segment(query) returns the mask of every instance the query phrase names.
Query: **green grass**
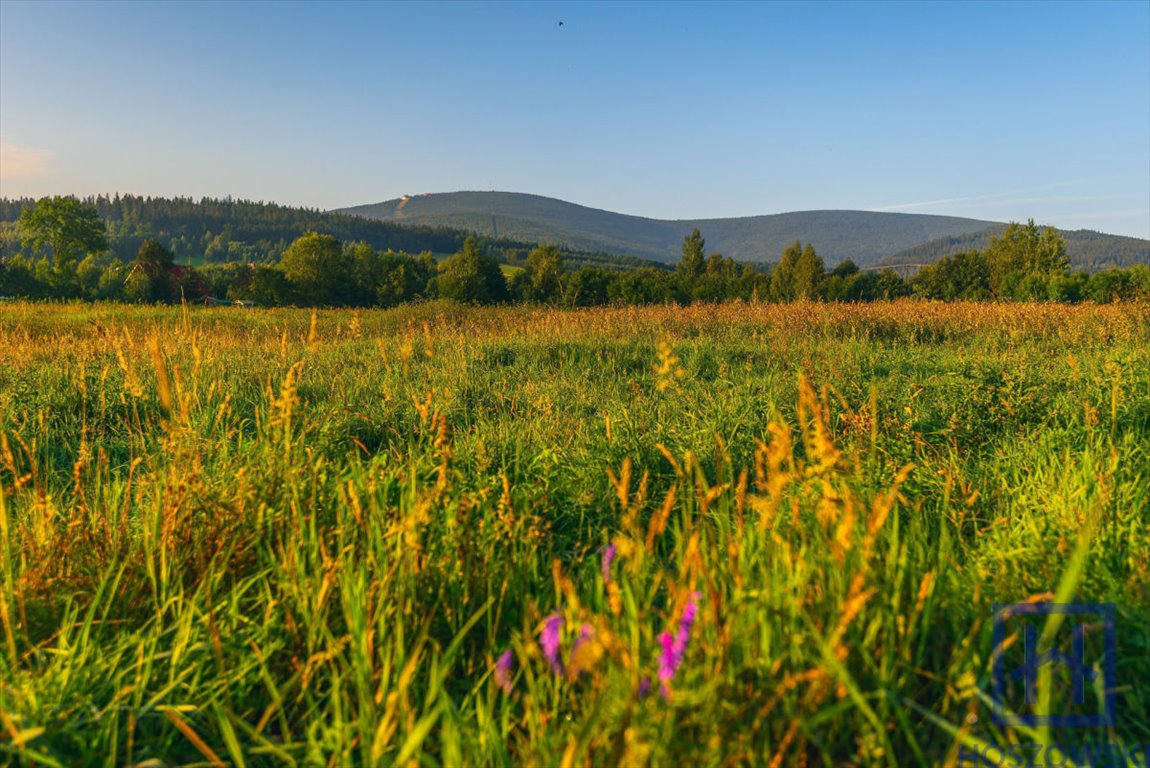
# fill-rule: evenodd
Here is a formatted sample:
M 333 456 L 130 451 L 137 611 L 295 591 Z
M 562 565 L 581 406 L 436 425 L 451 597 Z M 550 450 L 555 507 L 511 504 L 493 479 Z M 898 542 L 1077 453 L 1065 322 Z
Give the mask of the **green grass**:
M 908 765 L 953 761 L 960 745 L 1150 743 L 1150 501 L 1150 313 L 1145 305 L 1081 306 L 900 303 L 841 306 L 811 304 L 564 311 L 528 308 L 474 309 L 438 303 L 376 312 L 0 304 L 0 755 L 20 765 L 119 765 L 139 763 L 265 765 L 709 764 Z M 1052 599 L 1115 603 L 1118 614 L 1118 722 L 1115 728 L 1041 731 L 994 727 L 989 713 L 993 603 Z M 665 697 L 659 690 L 660 634 L 675 633 L 690 602 L 699 612 Z M 538 642 L 547 617 L 562 617 L 562 675 L 553 672 Z M 507 649 L 514 660 L 509 692 L 499 686 L 494 665 Z M 604 577 L 602 551 L 610 543 L 618 553 Z M 1062 689 L 1042 690 L 1059 707 Z

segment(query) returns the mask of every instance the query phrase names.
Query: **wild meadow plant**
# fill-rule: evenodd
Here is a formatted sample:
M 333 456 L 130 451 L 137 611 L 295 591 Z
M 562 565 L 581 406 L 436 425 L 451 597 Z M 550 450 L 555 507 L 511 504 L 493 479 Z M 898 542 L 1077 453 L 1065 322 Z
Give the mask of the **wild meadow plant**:
M 1150 653 L 1150 311 L 1147 307 L 900 303 L 865 305 L 735 305 L 562 311 L 523 307 L 484 310 L 437 303 L 383 312 L 193 309 L 7 303 L 0 308 L 0 628 L 0 755 L 25 765 L 642 765 L 953 765 L 966 749 L 1034 744 L 1137 745 L 1150 742 Z M 1001 728 L 990 718 L 994 603 L 1110 602 L 1117 610 L 1118 721 L 1104 729 Z

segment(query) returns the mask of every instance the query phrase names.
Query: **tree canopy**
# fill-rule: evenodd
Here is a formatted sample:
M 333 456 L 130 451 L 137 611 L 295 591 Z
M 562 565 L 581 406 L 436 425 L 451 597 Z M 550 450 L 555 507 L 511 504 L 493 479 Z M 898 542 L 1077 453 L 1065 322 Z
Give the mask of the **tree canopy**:
M 508 297 L 507 285 L 497 260 L 492 256 L 483 252 L 475 238 L 468 236 L 461 251 L 448 258 L 440 265 L 437 283 L 440 296 L 462 302 L 485 304 L 505 301 Z
M 552 301 L 562 294 L 562 275 L 564 270 L 563 253 L 554 245 L 546 244 L 533 249 L 529 254 L 525 272 L 530 286 L 530 298 L 537 301 Z
M 342 305 L 346 303 L 351 274 L 349 261 L 340 242 L 334 236 L 309 232 L 294 241 L 285 252 L 281 260 L 281 266 L 288 281 L 293 285 L 303 302 L 313 305 Z
M 785 249 L 772 275 L 771 286 L 772 297 L 779 301 L 792 300 L 804 300 L 816 298 L 825 276 L 825 265 L 811 244 L 804 246 L 797 240 Z
M 695 228 L 690 234 L 684 238 L 682 249 L 682 257 L 677 270 L 681 278 L 688 281 L 695 280 L 703 273 L 704 265 L 705 242 L 698 228 Z
M 1049 227 L 1038 228 L 1032 218 L 1025 226 L 1013 221 L 1000 236 L 991 238 L 990 245 L 982 252 L 989 270 L 989 288 L 997 298 L 1013 292 L 1008 288 L 1019 286 L 1027 276 L 1043 276 L 1041 281 L 1044 286 L 1051 274 L 1064 272 L 1069 268 L 1065 240 L 1057 230 Z
M 105 222 L 99 214 L 95 206 L 81 202 L 76 197 L 43 197 L 35 205 L 23 210 L 18 220 L 18 228 L 24 246 L 36 249 L 46 246 L 51 249 L 53 258 L 58 266 L 71 263 L 88 254 L 106 250 L 108 246 Z

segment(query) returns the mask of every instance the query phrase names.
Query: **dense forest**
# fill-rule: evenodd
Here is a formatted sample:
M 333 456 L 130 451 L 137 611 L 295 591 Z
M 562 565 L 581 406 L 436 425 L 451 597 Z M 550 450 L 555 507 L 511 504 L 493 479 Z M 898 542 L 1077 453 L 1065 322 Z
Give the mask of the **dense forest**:
M 1092 273 L 1071 270 L 1066 241 L 1057 229 L 1011 223 L 984 248 L 944 257 L 907 280 L 893 269 L 861 269 L 848 259 L 829 270 L 812 244 L 798 241 L 785 248 L 774 266 L 747 265 L 708 250 L 698 228 L 683 240 L 680 260 L 673 270 L 650 265 L 621 270 L 617 259 L 599 265 L 591 255 L 576 259 L 554 244 L 528 247 L 465 237 L 456 252 L 440 260 L 429 248 L 415 255 L 362 240 L 343 240 L 328 232 L 309 231 L 295 238 L 273 259 L 181 265 L 175 250 L 156 237 L 145 237 L 129 260 L 119 256 L 132 216 L 120 198 L 117 226 L 112 226 L 97 202 L 57 197 L 23 207 L 7 233 L 23 250 L 0 260 L 0 296 L 40 299 L 76 299 L 142 302 L 208 301 L 278 305 L 385 307 L 422 299 L 445 298 L 467 303 L 537 302 L 571 306 L 743 301 L 868 301 L 913 295 L 944 300 L 1108 301 L 1150 298 L 1150 266 L 1142 264 Z M 279 210 L 252 203 L 248 213 L 266 215 L 266 232 L 274 231 Z M 448 238 L 450 234 L 428 231 L 428 238 Z M 238 205 L 225 201 L 221 213 Z
M 171 253 L 176 263 L 184 266 L 232 263 L 258 264 L 278 261 L 289 245 L 304 233 L 312 231 L 330 235 L 342 241 L 365 243 L 378 250 L 411 253 L 431 252 L 445 256 L 461 249 L 469 232 L 443 227 L 403 225 L 349 215 L 242 200 L 224 199 L 159 198 L 118 195 L 90 197 L 81 202 L 93 206 L 106 225 L 107 256 L 126 262 L 134 260 L 143 242 L 154 239 Z M 36 205 L 37 200 L 0 198 L 0 259 L 21 255 L 35 259 L 49 254 L 43 250 L 30 250 L 21 240 L 16 224 L 22 212 Z M 572 264 L 630 270 L 650 263 L 640 258 L 565 250 L 565 255 Z M 535 243 L 493 238 L 484 240 L 484 246 L 510 265 L 522 262 Z

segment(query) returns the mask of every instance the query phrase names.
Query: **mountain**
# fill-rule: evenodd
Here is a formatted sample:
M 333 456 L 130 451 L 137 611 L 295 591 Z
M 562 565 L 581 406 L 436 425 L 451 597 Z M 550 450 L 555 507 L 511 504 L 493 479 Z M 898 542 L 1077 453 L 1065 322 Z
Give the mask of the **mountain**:
M 1125 268 L 1137 264 L 1150 264 L 1150 240 L 1105 234 L 1090 230 L 1059 230 L 1066 242 L 1066 249 L 1072 268 L 1099 271 L 1115 267 Z M 1001 234 L 1006 225 L 997 225 L 982 231 L 940 238 L 923 243 L 885 258 L 879 263 L 892 265 L 911 264 L 929 264 L 940 258 L 974 250 L 981 250 L 988 247 L 991 237 Z
M 678 261 L 683 238 L 697 227 L 704 236 L 708 250 L 746 262 L 776 261 L 784 248 L 797 240 L 812 243 L 829 266 L 851 257 L 859 265 L 869 265 L 924 242 L 982 232 L 997 222 L 931 215 L 836 210 L 800 212 L 737 218 L 678 220 L 662 220 L 619 214 L 534 195 L 503 192 L 457 192 L 410 196 L 371 205 L 340 209 L 336 213 L 362 216 L 401 224 L 464 229 L 486 236 L 533 242 L 550 242 L 579 250 L 618 253 L 664 262 Z

